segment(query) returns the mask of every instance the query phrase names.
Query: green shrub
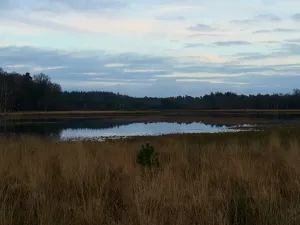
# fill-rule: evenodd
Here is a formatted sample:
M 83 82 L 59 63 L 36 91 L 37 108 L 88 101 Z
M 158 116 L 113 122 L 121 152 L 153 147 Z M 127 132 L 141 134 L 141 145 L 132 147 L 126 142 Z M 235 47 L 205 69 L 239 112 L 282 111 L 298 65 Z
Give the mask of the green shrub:
M 141 148 L 138 153 L 137 158 L 137 163 L 143 166 L 152 167 L 159 166 L 159 155 L 156 151 L 155 153 L 155 148 L 148 143 L 145 144 L 147 145 L 142 145 Z

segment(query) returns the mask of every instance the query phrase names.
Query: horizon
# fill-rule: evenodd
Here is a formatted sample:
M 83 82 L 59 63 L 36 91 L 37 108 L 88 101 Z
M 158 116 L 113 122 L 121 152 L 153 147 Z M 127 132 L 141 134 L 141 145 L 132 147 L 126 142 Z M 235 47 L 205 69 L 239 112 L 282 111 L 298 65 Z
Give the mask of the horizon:
M 214 92 L 232 92 L 240 94 L 256 94 L 291 93 L 300 79 L 300 13 L 296 11 L 300 6 L 300 1 L 290 0 L 256 0 L 251 2 L 231 0 L 225 1 L 218 0 L 204 1 L 188 0 L 184 1 L 174 0 L 143 0 L 75 0 L 71 1 L 53 0 L 27 1 L 22 4 L 16 0 L 1 0 L 0 5 L 0 67 L 9 72 L 38 74 L 44 73 L 50 76 L 52 81 L 59 84 L 67 91 L 107 91 L 136 97 L 201 96 Z

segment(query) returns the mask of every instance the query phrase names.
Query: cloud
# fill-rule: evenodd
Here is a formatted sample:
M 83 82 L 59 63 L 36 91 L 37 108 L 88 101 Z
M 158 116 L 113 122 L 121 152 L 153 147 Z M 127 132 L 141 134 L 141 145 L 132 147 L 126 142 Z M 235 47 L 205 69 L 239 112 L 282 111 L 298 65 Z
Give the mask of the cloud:
M 113 67 L 126 67 L 130 65 L 128 64 L 117 63 L 113 63 L 111 64 L 107 64 L 104 66 L 108 68 Z
M 251 23 L 256 22 L 255 20 L 251 19 L 244 19 L 242 20 L 232 20 L 231 23 L 238 24 L 247 24 Z
M 278 16 L 273 14 L 261 14 L 257 16 L 256 19 L 256 20 L 261 21 L 266 21 L 277 22 L 282 21 L 281 17 Z
M 300 44 L 284 42 L 284 43 L 279 46 L 276 50 L 269 52 L 249 52 L 237 53 L 236 56 L 239 62 L 244 61 L 250 64 L 256 65 L 261 64 L 267 65 L 268 64 L 273 66 L 273 68 L 282 67 L 282 71 L 283 73 L 285 69 L 287 74 L 289 72 L 287 71 L 295 72 L 299 72 L 299 64 L 300 48 Z M 294 66 L 298 64 L 298 66 L 295 71 L 293 67 Z M 278 70 L 275 72 L 279 72 Z M 285 67 L 283 66 L 286 65 Z
M 246 85 L 250 83 L 240 82 L 234 82 L 226 81 L 219 79 L 176 79 L 176 82 L 202 82 L 214 84 L 225 84 L 242 85 Z
M 5 27 L 9 29 L 9 26 L 14 26 L 17 31 L 20 27 L 24 29 L 30 29 L 40 34 L 50 30 L 52 31 L 61 32 L 78 33 L 86 35 L 89 34 L 125 34 L 149 34 L 155 32 L 154 28 L 157 28 L 159 32 L 159 24 L 155 23 L 157 21 L 147 20 L 142 20 L 128 19 L 128 18 L 121 20 L 118 18 L 106 18 L 102 16 L 92 16 L 88 17 L 78 13 L 76 14 L 71 14 L 67 16 L 61 15 L 52 15 L 52 17 L 46 17 L 41 13 L 27 15 L 21 14 L 10 16 L 6 19 L 5 18 L 6 23 Z
M 11 69 L 16 68 L 23 68 L 27 66 L 20 64 L 16 64 L 18 65 L 7 65 L 3 67 L 6 68 Z
M 55 21 L 54 19 L 44 18 L 40 16 L 18 14 L 19 15 L 7 16 L 5 26 L 1 28 L 13 33 L 15 32 L 18 34 L 29 34 L 33 35 L 34 34 L 39 35 L 50 31 L 55 32 L 61 32 L 80 33 L 78 32 L 87 33 L 98 33 L 97 30 L 92 30 L 87 28 L 76 26 L 72 24 L 66 23 L 65 24 L 63 20 L 59 21 Z
M 252 43 L 247 41 L 220 41 L 218 42 L 214 42 L 214 45 L 221 46 L 228 46 L 243 45 L 252 45 Z
M 231 23 L 240 24 L 247 24 L 263 22 L 278 22 L 282 21 L 281 17 L 278 16 L 273 14 L 260 14 L 251 19 L 234 20 L 231 21 Z
M 27 47 L 0 47 L 0 56 L 1 66 L 5 68 L 13 65 L 17 72 L 29 72 L 33 73 L 41 71 L 50 71 L 49 75 L 58 82 L 61 82 L 65 80 L 80 80 L 84 81 L 90 78 L 91 76 L 95 77 L 104 75 L 121 80 L 131 78 L 143 78 L 148 79 L 155 74 L 164 74 L 163 70 L 167 69 L 171 67 L 170 58 L 152 56 L 133 53 L 109 54 L 102 51 L 82 52 L 71 52 L 67 54 L 63 51 L 59 51 Z M 126 69 L 124 72 L 124 66 L 127 66 Z M 23 66 L 17 66 L 15 65 L 25 65 Z
M 205 78 L 213 78 L 236 77 L 241 75 L 239 74 L 228 74 L 220 72 L 214 71 L 210 71 L 212 72 L 188 72 L 190 73 L 184 72 L 174 72 L 170 74 L 164 75 L 156 75 L 153 77 L 158 78 L 182 78 L 186 79 Z
M 244 52 L 242 53 L 237 53 L 236 56 L 238 57 L 239 61 L 247 60 L 251 60 L 264 59 L 269 57 L 273 55 L 272 54 L 268 54 L 256 52 Z
M 143 82 L 147 81 L 154 82 L 158 79 L 123 79 L 122 82 Z M 103 81 L 108 81 L 112 82 L 110 81 L 118 82 L 121 80 L 114 78 L 101 77 L 99 78 L 92 78 L 88 80 Z
M 187 48 L 194 48 L 201 47 L 205 46 L 205 44 L 199 43 L 187 43 L 189 44 L 185 44 L 184 47 Z
M 239 53 L 235 55 L 240 58 L 238 59 L 241 60 L 257 60 L 264 59 L 264 60 L 271 59 L 275 59 L 273 60 L 280 59 L 275 64 L 279 65 L 283 58 L 288 59 L 293 59 L 293 57 L 296 57 L 296 61 L 297 59 L 300 55 L 300 44 L 292 42 L 290 43 L 286 42 L 282 44 L 281 45 L 281 46 L 274 51 L 266 53 L 264 52 L 249 52 Z
M 80 75 L 95 76 L 104 75 L 107 73 L 103 73 L 91 72 L 86 72 L 84 73 L 72 73 L 75 75 Z
M 187 29 L 193 31 L 215 31 L 216 29 L 208 25 L 204 24 L 196 24 L 196 25 L 188 27 Z
M 42 71 L 55 70 L 64 69 L 68 67 L 66 66 L 52 66 L 50 67 L 35 67 L 34 66 L 33 71 Z
M 77 83 L 72 84 L 75 86 L 77 85 L 78 87 L 87 86 L 92 87 L 96 86 L 100 87 L 107 86 L 132 86 L 130 85 L 146 86 L 151 85 L 145 82 L 132 82 L 120 81 L 120 80 L 115 82 L 109 81 L 84 81 Z
M 255 1 L 250 5 L 245 1 L 230 0 L 226 1 L 216 0 L 211 1 L 183 0 L 26 0 L 26 5 L 24 0 L 0 0 L 0 66 L 9 71 L 37 73 L 41 71 L 48 73 L 55 82 L 61 83 L 64 89 L 72 90 L 72 88 L 117 91 L 134 95 L 145 95 L 198 94 L 213 90 L 230 90 L 240 83 L 248 83 L 238 91 L 266 91 L 279 85 L 296 84 L 297 79 L 293 78 L 294 83 L 288 83 L 278 76 L 299 76 L 300 49 L 297 34 L 300 30 L 296 27 L 297 13 L 291 18 L 292 14 L 300 6 L 298 1 L 292 0 L 281 1 L 263 0 L 269 2 L 267 6 L 261 1 Z M 269 88 L 259 89 L 265 82 L 269 83 Z M 199 85 L 200 80 L 214 80 Z M 149 82 L 151 86 L 138 87 Z M 175 79 L 189 79 L 179 82 Z M 237 9 L 233 15 L 232 8 Z M 27 43 L 27 47 L 19 45 Z M 285 18 L 290 14 L 290 20 Z
M 291 55 L 295 55 L 300 56 L 300 44 L 290 43 L 282 45 L 282 51 L 286 53 Z
M 299 43 L 300 45 L 300 38 L 295 38 L 297 39 L 287 39 L 284 41 L 294 43 Z
M 190 49 L 188 49 L 186 53 L 187 54 L 178 53 L 178 55 L 173 55 L 174 58 L 177 58 L 182 62 L 175 65 L 174 64 L 174 68 L 180 68 L 185 67 L 188 65 L 197 65 L 200 63 L 227 63 L 231 61 L 232 61 L 233 58 L 229 56 L 224 56 L 217 54 L 211 54 L 207 53 L 199 54 L 198 51 L 194 53 L 190 53 Z M 206 47 L 205 45 L 204 48 Z
M 124 69 L 123 71 L 126 73 L 147 73 L 160 72 L 164 72 L 164 70 L 160 70 L 148 69 Z
M 278 44 L 283 42 L 279 41 L 270 40 L 268 41 L 260 41 L 260 43 L 271 44 Z
M 261 30 L 257 30 L 252 33 L 257 34 L 273 33 L 293 33 L 298 32 L 300 31 L 299 29 L 289 28 L 276 28 L 274 29 L 269 29 Z
M 173 69 L 174 73 L 177 73 L 182 74 L 180 73 L 187 74 L 184 76 L 188 76 L 188 74 L 195 74 L 201 72 L 201 73 L 214 74 L 227 74 L 228 77 L 241 75 L 245 75 L 249 73 L 259 73 L 263 74 L 267 72 L 272 72 L 276 74 L 277 70 L 274 66 L 268 66 L 246 65 L 240 65 L 240 61 L 236 61 L 238 62 L 236 64 L 230 63 L 204 63 L 197 65 L 193 65 L 182 67 L 177 67 Z M 288 72 L 290 69 L 289 67 L 285 67 L 285 68 Z
M 0 47 L 0 56 L 1 66 L 15 70 L 21 73 L 29 72 L 33 73 L 40 72 L 34 69 L 39 68 L 46 72 L 51 77 L 53 81 L 61 84 L 64 90 L 100 90 L 113 91 L 136 96 L 166 96 L 181 94 L 196 95 L 200 95 L 212 91 L 227 91 L 229 90 L 243 92 L 268 91 L 274 92 L 276 85 L 281 85 L 280 90 L 293 89 L 295 84 L 300 82 L 300 67 L 295 61 L 295 64 L 286 64 L 282 60 L 276 61 L 274 65 L 261 65 L 253 63 L 250 65 L 258 56 L 265 59 L 259 61 L 266 61 L 266 57 L 281 57 L 285 55 L 293 56 L 299 59 L 300 48 L 299 45 L 284 44 L 277 52 L 271 53 L 257 52 L 259 53 L 252 53 L 252 60 L 243 60 L 242 57 L 250 57 L 249 53 L 240 53 L 234 61 L 230 61 L 207 59 L 198 55 L 191 59 L 172 56 L 164 57 L 160 56 L 134 53 L 110 53 L 103 51 L 63 51 L 29 47 Z M 267 88 L 259 88 L 266 83 L 270 86 Z M 199 90 L 199 82 L 204 82 L 204 84 Z M 292 79 L 292 83 L 285 79 Z M 237 86 L 241 86 L 239 90 Z
M 298 14 L 294 14 L 292 17 L 292 19 L 296 21 L 300 21 L 300 13 L 296 13 Z

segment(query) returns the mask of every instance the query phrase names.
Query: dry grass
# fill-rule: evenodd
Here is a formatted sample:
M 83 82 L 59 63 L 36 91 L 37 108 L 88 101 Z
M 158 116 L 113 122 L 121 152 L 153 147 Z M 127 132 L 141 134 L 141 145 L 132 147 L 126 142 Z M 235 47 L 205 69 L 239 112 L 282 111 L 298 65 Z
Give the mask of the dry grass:
M 0 140 L 0 225 L 50 225 L 61 224 L 65 225 L 104 224 L 177 225 L 198 224 L 245 225 L 268 224 L 272 225 L 283 224 L 300 224 L 300 139 L 291 135 L 287 138 L 280 138 L 279 134 L 263 135 L 256 134 L 250 141 L 242 141 L 234 136 L 226 136 L 201 144 L 196 141 L 192 142 L 187 136 L 166 137 L 158 139 L 152 138 L 151 142 L 161 154 L 162 162 L 160 169 L 145 169 L 136 164 L 135 157 L 143 139 L 128 141 L 59 143 L 26 137 L 20 140 L 4 139 Z

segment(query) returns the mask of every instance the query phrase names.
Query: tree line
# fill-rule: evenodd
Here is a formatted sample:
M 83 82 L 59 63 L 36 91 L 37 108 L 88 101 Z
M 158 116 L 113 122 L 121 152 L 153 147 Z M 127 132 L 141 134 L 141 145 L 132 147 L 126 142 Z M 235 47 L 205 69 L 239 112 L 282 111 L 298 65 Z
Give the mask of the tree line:
M 31 76 L 29 73 L 23 74 L 12 72 L 6 72 L 0 68 L 0 112 L 25 111 L 53 111 L 76 110 L 150 110 L 193 109 L 210 109 L 214 110 L 225 109 L 300 109 L 300 90 L 296 89 L 291 93 L 281 94 L 283 93 L 248 95 L 238 94 L 230 92 L 223 93 L 217 92 L 198 97 L 184 96 L 170 97 L 166 98 L 150 97 L 137 98 L 110 92 L 98 91 L 90 91 L 86 92 L 80 91 L 63 91 L 60 85 L 52 82 L 49 76 L 43 74 L 39 74 Z

